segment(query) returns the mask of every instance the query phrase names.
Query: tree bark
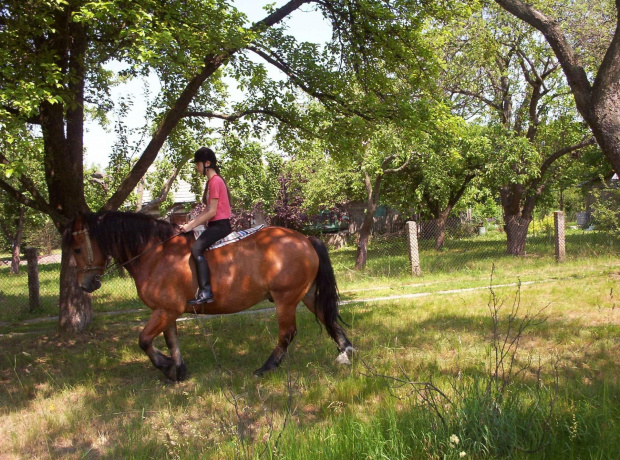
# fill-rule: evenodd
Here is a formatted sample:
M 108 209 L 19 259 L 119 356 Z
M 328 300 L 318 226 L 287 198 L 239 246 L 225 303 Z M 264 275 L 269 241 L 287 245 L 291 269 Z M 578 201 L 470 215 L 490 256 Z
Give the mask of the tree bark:
M 436 226 L 436 232 L 437 230 L 435 241 L 435 249 L 439 251 L 439 250 L 443 249 L 445 243 L 446 225 L 447 219 L 450 212 L 451 212 L 451 208 L 447 208 L 449 209 L 444 210 L 436 220 L 435 218 Z
M 77 332 L 83 331 L 92 323 L 93 315 L 91 300 L 90 295 L 84 292 L 79 286 L 76 281 L 76 267 L 75 262 L 68 249 L 63 246 L 62 250 L 60 284 L 60 291 L 62 296 L 62 300 L 60 304 L 59 325 L 60 335 L 73 335 Z
M 17 221 L 17 227 L 15 236 L 12 240 L 12 254 L 11 271 L 14 275 L 19 273 L 20 259 L 20 248 L 22 239 L 23 231 L 23 225 L 25 213 L 25 208 L 22 206 L 20 209 L 20 213 L 19 217 Z
M 373 186 L 368 173 L 365 173 L 365 180 L 368 198 L 363 222 L 359 232 L 359 238 L 358 242 L 355 269 L 358 270 L 362 270 L 365 268 L 367 260 L 367 251 L 369 239 L 372 231 L 374 220 L 374 215 L 377 209 L 380 192 L 380 187 L 382 179 L 382 174 L 378 175 Z
M 507 252 L 509 255 L 520 256 L 525 255 L 526 239 L 529 225 L 532 219 L 530 218 L 524 218 L 518 215 L 504 215 L 505 225 L 505 229 L 507 237 Z
M 517 256 L 521 256 L 525 254 L 526 239 L 529 225 L 532 220 L 533 211 L 539 194 L 526 196 L 526 190 L 524 186 L 519 184 L 514 184 L 503 187 L 500 191 L 501 202 L 504 213 L 504 227 L 507 238 L 507 254 Z

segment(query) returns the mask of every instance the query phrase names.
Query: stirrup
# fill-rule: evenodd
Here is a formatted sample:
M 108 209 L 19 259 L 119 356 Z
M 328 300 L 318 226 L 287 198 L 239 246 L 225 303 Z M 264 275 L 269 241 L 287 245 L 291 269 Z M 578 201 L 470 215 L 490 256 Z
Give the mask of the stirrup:
M 214 302 L 214 299 L 211 291 L 206 289 L 199 291 L 195 299 L 193 299 L 187 302 L 190 305 L 196 305 L 206 303 L 210 303 Z

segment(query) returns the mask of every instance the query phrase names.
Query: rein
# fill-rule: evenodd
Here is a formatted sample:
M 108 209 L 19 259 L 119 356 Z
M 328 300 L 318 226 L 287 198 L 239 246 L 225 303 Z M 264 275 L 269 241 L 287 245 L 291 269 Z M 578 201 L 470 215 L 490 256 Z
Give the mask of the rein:
M 175 237 L 180 235 L 183 233 L 176 233 L 170 237 L 151 247 L 137 255 L 126 261 L 127 262 L 119 263 L 118 261 L 108 267 L 105 271 L 101 276 L 102 277 L 108 274 L 115 266 L 123 267 L 128 264 L 137 259 L 146 253 L 160 246 L 169 241 Z
M 77 269 L 78 273 L 96 270 L 101 270 L 105 272 L 97 277 L 101 278 L 106 275 L 116 266 L 123 267 L 145 254 L 169 241 L 175 237 L 180 235 L 183 233 L 175 233 L 170 237 L 149 248 L 128 260 L 126 262 L 120 263 L 118 261 L 106 268 L 106 266 L 93 266 L 92 264 L 94 260 L 91 241 L 88 229 L 84 229 L 73 232 L 73 235 L 85 234 L 88 259 L 88 265 L 81 269 Z

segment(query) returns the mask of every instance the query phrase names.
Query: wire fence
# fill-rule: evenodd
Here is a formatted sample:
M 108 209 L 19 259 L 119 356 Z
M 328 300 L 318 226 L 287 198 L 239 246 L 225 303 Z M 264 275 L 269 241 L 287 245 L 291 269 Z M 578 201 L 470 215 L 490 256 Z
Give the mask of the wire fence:
M 423 275 L 469 270 L 487 271 L 491 265 L 511 264 L 516 260 L 533 259 L 540 263 L 555 264 L 555 234 L 553 226 L 547 222 L 531 224 L 525 240 L 522 256 L 518 258 L 508 254 L 508 238 L 502 226 L 492 221 L 485 222 L 485 226 L 468 223 L 449 222 L 443 230 L 434 221 L 418 222 L 417 239 L 421 271 Z M 29 293 L 28 272 L 25 261 L 21 262 L 18 275 L 11 272 L 11 260 L 7 257 L 0 260 L 0 323 L 12 323 L 33 318 L 57 315 L 60 271 L 60 254 L 39 256 L 38 261 L 38 303 L 33 309 Z M 393 277 L 406 277 L 411 275 L 411 269 L 406 231 L 402 226 L 394 225 L 383 228 L 385 232 L 377 231 L 372 235 L 368 246 L 366 265 L 363 273 L 368 276 Z M 565 227 L 566 259 L 570 261 L 598 257 L 620 257 L 620 236 L 618 232 L 584 228 L 569 222 Z M 101 288 L 93 296 L 93 305 L 98 312 L 115 311 L 127 311 L 145 307 L 138 298 L 133 280 L 123 269 L 109 273 L 106 277 Z M 325 234 L 321 236 L 331 247 L 331 257 L 338 275 L 354 269 L 358 253 L 355 235 L 341 233 Z

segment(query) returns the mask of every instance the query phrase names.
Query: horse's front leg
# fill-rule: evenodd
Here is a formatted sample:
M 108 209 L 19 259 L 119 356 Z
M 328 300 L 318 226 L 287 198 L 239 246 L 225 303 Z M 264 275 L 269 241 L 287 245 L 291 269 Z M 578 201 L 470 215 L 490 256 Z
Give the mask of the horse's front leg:
M 179 381 L 185 380 L 187 373 L 187 368 L 182 358 L 178 342 L 178 334 L 176 321 L 164 331 L 164 337 L 172 358 L 175 364 L 175 373 L 176 379 L 169 376 L 170 380 Z
M 175 327 L 178 314 L 164 310 L 155 310 L 141 333 L 139 339 L 139 345 L 149 357 L 154 366 L 162 371 L 166 377 L 173 381 L 178 381 L 177 370 L 177 364 L 174 359 L 165 355 L 153 345 L 153 340 L 161 333 L 168 330 L 172 327 Z M 166 334 L 167 343 L 171 339 L 173 334 L 175 337 L 168 345 L 170 348 L 170 343 L 176 343 L 176 328 L 174 332 Z M 180 360 L 180 353 L 177 354 Z M 176 347 L 178 351 L 178 343 Z

